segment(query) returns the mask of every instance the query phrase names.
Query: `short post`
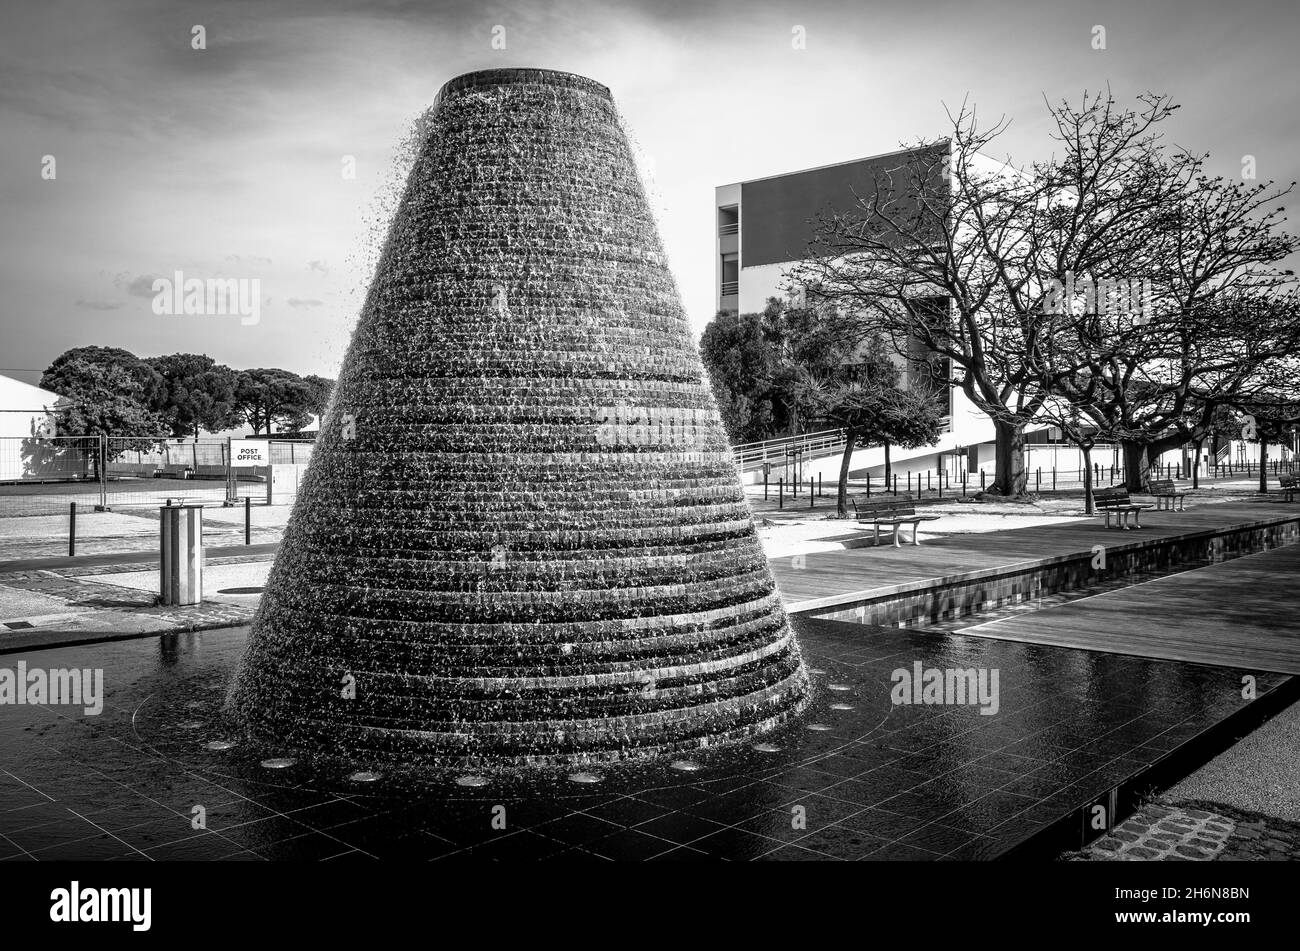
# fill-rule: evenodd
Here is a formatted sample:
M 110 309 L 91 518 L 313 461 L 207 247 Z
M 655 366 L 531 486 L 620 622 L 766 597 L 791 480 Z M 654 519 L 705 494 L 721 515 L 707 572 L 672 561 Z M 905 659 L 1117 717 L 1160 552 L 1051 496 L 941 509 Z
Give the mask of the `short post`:
M 931 490 L 931 470 L 927 470 L 926 475 L 926 490 L 929 491 Z M 919 477 L 918 475 L 918 495 L 919 493 Z
M 1052 468 L 1052 491 L 1055 492 L 1057 487 L 1056 472 L 1055 465 Z
M 779 509 L 783 509 L 784 499 L 784 481 L 783 477 L 778 477 L 778 493 Z
M 768 491 L 769 473 L 768 466 L 765 462 L 763 466 L 763 477 L 764 497 L 764 501 L 768 501 Z
M 943 480 L 944 470 L 940 469 L 938 471 L 937 494 L 937 498 L 942 498 L 943 486 Z
M 823 490 L 823 478 L 822 473 L 818 473 L 817 478 L 817 496 L 822 498 Z
M 962 495 L 964 498 L 967 494 L 967 486 L 968 470 L 964 469 L 962 471 Z
M 869 499 L 871 495 L 871 477 L 868 471 L 866 478 L 866 494 Z
M 980 476 L 981 492 L 985 491 L 986 487 L 986 475 L 985 471 L 981 466 L 980 471 Z
M 911 486 L 912 480 L 912 474 L 909 469 L 907 476 L 908 477 L 907 490 L 910 497 L 912 490 Z
M 815 507 L 815 500 L 816 496 L 814 492 L 814 480 L 811 476 L 809 480 L 810 485 L 809 490 L 809 495 L 810 509 Z
M 897 483 L 898 481 L 896 471 L 893 475 L 893 495 L 897 497 Z
M 1037 467 L 1035 475 L 1036 481 L 1036 492 L 1041 491 L 1041 467 Z
M 160 508 L 160 543 L 161 547 L 160 600 L 163 605 L 185 605 L 202 603 L 202 571 L 203 559 L 202 536 L 202 504 L 190 503 L 164 506 Z
M 76 552 L 76 502 L 71 502 L 69 512 L 69 549 L 68 553 L 70 557 L 75 556 Z
M 246 496 L 244 501 L 245 545 L 251 544 L 251 497 Z

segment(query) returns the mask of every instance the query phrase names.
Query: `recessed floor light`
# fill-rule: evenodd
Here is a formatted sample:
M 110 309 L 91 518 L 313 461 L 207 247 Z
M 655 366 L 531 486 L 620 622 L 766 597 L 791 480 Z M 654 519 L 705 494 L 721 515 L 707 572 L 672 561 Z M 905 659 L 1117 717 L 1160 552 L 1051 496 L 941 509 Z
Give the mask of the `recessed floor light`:
M 290 767 L 296 764 L 296 759 L 292 758 L 269 758 L 261 761 L 260 765 L 265 768 L 272 769 L 282 769 Z
M 828 673 L 826 670 L 819 668 L 808 668 L 808 673 L 812 674 L 821 675 Z
M 227 740 L 214 740 L 206 743 L 205 748 L 209 750 L 218 751 L 222 751 L 230 749 L 237 745 L 235 742 Z
M 764 753 L 770 753 L 779 752 L 781 748 L 773 743 L 763 742 L 751 745 L 753 750 Z
M 179 724 L 179 728 L 187 730 L 199 729 L 204 725 L 203 721 L 194 720 L 190 721 L 186 721 Z
M 485 776 L 473 774 L 458 776 L 455 780 L 456 784 L 463 787 L 482 787 L 488 785 L 489 781 Z
M 852 689 L 850 684 L 836 683 L 832 683 L 827 686 L 831 691 L 842 692 L 846 692 Z
M 348 775 L 348 780 L 352 782 L 362 783 L 366 783 L 378 781 L 382 776 L 382 774 L 374 771 L 358 771 Z
M 603 779 L 602 775 L 588 772 L 579 772 L 572 774 L 568 777 L 571 782 L 583 784 L 593 784 L 601 782 Z
M 838 711 L 849 711 L 854 709 L 853 704 L 841 703 L 830 704 L 830 709 Z
M 702 770 L 702 765 L 694 761 L 686 760 L 678 760 L 670 763 L 670 768 L 685 772 L 692 772 Z
M 815 732 L 826 732 L 832 730 L 832 727 L 828 725 L 819 723 L 807 724 L 806 729 Z

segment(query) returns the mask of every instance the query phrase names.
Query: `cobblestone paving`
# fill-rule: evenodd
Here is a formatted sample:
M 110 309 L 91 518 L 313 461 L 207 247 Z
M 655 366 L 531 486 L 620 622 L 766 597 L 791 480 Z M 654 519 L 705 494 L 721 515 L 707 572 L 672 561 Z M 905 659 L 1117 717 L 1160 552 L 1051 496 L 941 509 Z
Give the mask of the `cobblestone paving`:
M 1073 860 L 1166 861 L 1294 861 L 1300 859 L 1300 824 L 1215 803 L 1155 801 L 1144 805 L 1137 813 L 1082 851 L 1064 856 Z

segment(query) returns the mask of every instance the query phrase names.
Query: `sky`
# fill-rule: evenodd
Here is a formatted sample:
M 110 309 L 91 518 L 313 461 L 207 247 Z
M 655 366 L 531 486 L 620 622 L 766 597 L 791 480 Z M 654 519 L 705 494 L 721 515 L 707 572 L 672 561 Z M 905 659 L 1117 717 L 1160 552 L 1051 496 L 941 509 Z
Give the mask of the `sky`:
M 333 376 L 342 358 L 410 157 L 403 144 L 444 81 L 469 70 L 501 66 L 549 67 L 584 74 L 610 87 L 633 142 L 674 274 L 696 332 L 714 315 L 714 186 L 877 154 L 946 132 L 946 111 L 969 101 L 988 122 L 1012 120 L 1001 146 L 1017 162 L 1050 155 L 1046 103 L 1109 87 L 1122 103 L 1147 90 L 1168 94 L 1183 107 L 1165 126 L 1169 143 L 1210 155 L 1210 171 L 1240 178 L 1244 156 L 1253 156 L 1259 181 L 1300 179 L 1300 123 L 1295 122 L 1300 5 L 1290 0 L 1213 3 L 1197 0 L 985 2 L 796 2 L 650 0 L 638 3 L 279 0 L 44 0 L 6 6 L 0 43 L 0 372 L 33 384 L 55 356 L 76 345 L 118 346 L 142 355 L 198 351 L 237 368 L 272 366 Z M 186 277 L 258 280 L 259 318 L 154 314 L 152 279 L 181 271 Z M 206 49 L 194 49 L 194 27 L 202 26 Z

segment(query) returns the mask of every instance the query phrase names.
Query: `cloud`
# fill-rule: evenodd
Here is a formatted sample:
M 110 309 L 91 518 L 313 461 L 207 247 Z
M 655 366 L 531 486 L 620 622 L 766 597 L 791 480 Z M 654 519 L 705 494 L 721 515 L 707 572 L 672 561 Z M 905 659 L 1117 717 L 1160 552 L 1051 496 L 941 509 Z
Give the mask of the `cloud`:
M 127 291 L 130 295 L 139 297 L 150 298 L 154 297 L 156 292 L 153 287 L 154 281 L 159 279 L 152 275 L 139 275 L 131 280 L 127 286 Z
M 324 302 L 318 299 L 289 298 L 287 302 L 290 307 L 297 309 L 314 308 L 323 306 Z
M 329 268 L 325 262 L 318 260 L 313 260 L 308 262 L 307 269 L 310 271 L 318 271 L 323 274 L 329 274 Z
M 120 302 L 79 299 L 75 301 L 75 306 L 86 309 L 105 311 L 119 309 L 124 305 Z

